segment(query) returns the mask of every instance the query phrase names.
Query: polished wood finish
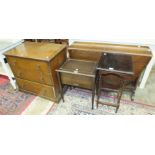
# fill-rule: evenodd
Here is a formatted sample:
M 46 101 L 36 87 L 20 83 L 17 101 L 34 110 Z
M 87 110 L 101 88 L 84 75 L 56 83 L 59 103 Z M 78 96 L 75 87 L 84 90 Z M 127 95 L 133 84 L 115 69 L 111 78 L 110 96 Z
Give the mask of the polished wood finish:
M 64 101 L 62 85 L 67 85 L 84 88 L 93 90 L 92 91 L 92 109 L 93 107 L 95 93 L 95 89 L 96 71 L 97 62 L 87 61 L 71 59 L 69 59 L 57 70 L 59 79 L 60 88 L 62 92 L 61 93 L 62 98 Z
M 65 72 L 69 72 L 73 74 L 74 74 L 78 73 L 82 75 L 82 74 L 88 76 L 94 76 L 94 75 L 96 68 L 97 63 L 95 62 L 89 61 L 85 61 L 72 59 L 68 59 L 60 68 L 61 71 Z
M 58 71 L 61 72 L 61 80 L 63 84 L 71 85 L 79 87 L 88 89 L 92 89 L 94 83 L 92 83 L 92 78 L 94 78 L 96 73 L 96 69 L 97 63 L 89 61 L 84 61 L 72 59 L 68 59 L 60 68 Z
M 7 59 L 10 65 L 15 76 L 19 78 L 28 80 L 45 84 L 50 85 L 54 84 L 53 83 L 53 81 L 49 73 L 50 72 L 49 68 L 50 69 L 47 62 L 43 61 L 34 60 L 30 59 L 24 59 L 17 57 L 11 57 L 9 55 Z
M 133 71 L 133 67 L 132 56 L 128 55 L 116 54 L 109 53 L 105 53 L 107 54 L 102 54 L 102 56 L 101 57 L 97 68 L 104 71 L 108 71 L 125 74 L 129 74 L 133 75 L 134 73 Z
M 16 80 L 18 84 L 20 90 L 23 91 L 31 93 L 35 95 L 41 96 L 43 97 L 51 100 L 52 98 L 53 100 L 57 97 L 56 96 L 55 92 L 54 87 L 42 84 L 35 82 L 30 81 L 21 79 L 20 78 L 16 78 Z
M 133 80 L 132 78 L 134 74 L 133 67 L 132 56 L 128 55 L 117 54 L 109 53 L 103 53 L 101 57 L 97 68 L 98 72 L 99 80 L 105 81 L 103 86 L 100 86 L 99 84 L 99 88 L 102 87 L 107 89 L 111 88 L 117 90 L 122 90 L 122 91 L 126 90 L 130 91 L 131 95 L 131 100 L 134 100 L 135 91 L 137 86 L 137 80 Z M 119 86 L 122 85 L 120 82 L 123 82 L 123 89 Z M 108 86 L 108 81 L 111 84 L 109 85 Z M 119 88 L 114 88 L 117 86 Z M 106 78 L 107 76 L 108 74 L 108 78 Z M 121 92 L 120 92 L 121 94 L 123 93 Z M 103 79 L 102 77 L 103 75 Z M 121 97 L 120 95 L 119 97 Z M 119 99 L 118 101 L 120 101 Z M 118 92 L 119 94 L 119 91 Z
M 74 42 L 74 43 L 70 45 L 68 49 L 70 57 L 70 58 L 75 59 L 84 60 L 88 60 L 97 62 L 99 61 L 102 54 L 103 53 L 108 53 L 119 54 L 128 55 L 132 56 L 132 60 L 133 64 L 134 74 L 131 78 L 134 80 L 136 80 L 140 75 L 145 68 L 149 62 L 152 56 L 152 54 L 150 48 L 146 46 L 141 46 L 127 45 L 115 44 L 103 43 L 85 42 Z
M 52 71 L 50 73 L 52 74 L 52 78 L 55 90 L 55 93 L 58 94 L 56 95 L 60 97 L 60 88 L 59 90 L 60 86 L 59 88 L 58 78 L 57 76 L 56 69 L 57 69 L 66 61 L 67 57 L 67 49 L 65 48 L 64 50 L 59 53 L 59 55 L 54 58 L 49 64 L 50 68 L 51 67 L 50 71 Z
M 49 42 L 51 43 L 62 44 L 69 45 L 69 40 L 67 39 L 25 39 L 25 41 L 39 42 L 47 42 L 45 43 Z
M 72 59 L 76 59 L 89 61 L 93 61 L 98 62 L 100 59 L 102 52 L 103 51 L 99 52 L 91 51 L 84 50 L 79 48 L 80 49 L 74 49 L 70 47 L 68 49 L 70 58 Z
M 26 42 L 9 51 L 5 53 L 6 56 L 10 56 L 24 58 L 33 59 L 37 60 L 50 61 L 52 59 L 58 54 L 65 48 L 67 47 L 64 45 L 56 44 L 52 43 L 48 43 L 40 42 L 42 43 L 30 42 Z
M 87 42 L 74 42 L 71 46 L 70 44 L 69 50 L 79 50 L 80 48 L 80 51 L 95 52 L 100 52 L 115 53 L 122 54 L 122 51 L 124 54 L 135 55 L 142 56 L 146 56 L 151 57 L 152 55 L 152 54 L 149 47 L 145 46 L 126 45 L 120 44 L 115 44 L 103 43 Z
M 61 75 L 61 79 L 63 84 L 70 85 L 74 86 L 88 89 L 92 89 L 93 84 L 92 81 L 92 77 L 88 77 L 83 75 L 76 75 L 76 76 L 73 74 L 63 73 L 62 71 Z
M 30 92 L 36 95 L 39 95 L 55 102 L 59 102 L 60 97 L 60 93 L 57 76 L 55 70 L 60 67 L 59 66 L 63 64 L 66 59 L 67 49 L 65 45 L 46 43 L 26 42 L 19 46 L 18 46 L 13 50 L 11 50 L 5 53 L 6 56 L 9 64 L 15 76 L 20 90 Z

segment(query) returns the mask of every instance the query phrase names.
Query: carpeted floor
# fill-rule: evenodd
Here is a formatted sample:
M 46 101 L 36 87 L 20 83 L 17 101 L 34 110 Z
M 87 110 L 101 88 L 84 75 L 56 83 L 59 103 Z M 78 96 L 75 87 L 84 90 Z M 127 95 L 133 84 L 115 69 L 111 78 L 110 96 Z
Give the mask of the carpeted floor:
M 114 107 L 99 105 L 99 108 L 97 109 L 91 110 L 91 91 L 77 88 L 70 90 L 68 89 L 66 93 L 65 94 L 65 100 L 64 104 L 61 100 L 60 104 L 55 104 L 53 108 L 49 114 L 56 115 L 80 115 L 111 115 L 115 114 L 115 109 Z M 155 114 L 155 106 L 143 103 L 136 100 L 135 102 L 131 102 L 129 95 L 130 94 L 125 93 L 122 98 L 119 110 L 118 111 L 117 115 L 147 115 L 145 114 L 151 115 Z M 114 96 L 115 94 L 110 93 L 102 94 L 102 97 L 105 102 L 113 102 L 114 100 Z
M 49 114 L 65 115 L 66 114 L 85 115 L 90 114 L 94 115 L 107 114 L 114 114 L 115 108 L 107 106 L 100 105 L 98 109 L 91 110 L 91 91 L 87 91 L 83 89 L 74 89 L 72 90 L 68 90 L 65 95 L 65 100 L 64 104 L 61 100 L 60 104 L 55 104 L 53 108 Z M 137 88 L 136 93 L 135 100 L 136 101 L 132 102 L 131 101 L 128 93 L 123 94 L 121 101 L 121 104 L 117 114 L 120 115 L 147 115 L 155 114 L 155 81 L 155 68 L 154 70 L 153 68 L 151 73 L 144 89 Z M 112 102 L 113 98 L 113 94 L 103 94 L 103 97 L 106 102 Z
M 5 76 L 0 75 L 0 115 L 38 115 L 43 115 L 48 114 L 54 104 L 53 102 L 49 101 L 39 97 L 32 95 L 31 94 L 18 91 L 13 90 L 12 86 L 11 86 L 7 77 Z
M 9 82 L 8 78 L 5 76 L 0 76 L 0 114 L 7 115 L 16 114 L 20 114 L 30 105 L 33 100 L 34 100 L 35 96 L 31 95 L 31 94 L 14 91 L 12 87 Z
M 63 104 L 62 100 L 59 104 L 55 104 L 52 102 L 43 98 L 34 96 L 30 94 L 24 93 L 18 91 L 14 91 L 9 83 L 8 79 L 4 76 L 0 76 L 0 114 L 12 114 L 35 115 L 45 114 L 54 115 L 108 115 L 113 115 L 116 108 L 105 106 L 100 105 L 98 109 L 91 110 L 91 91 L 75 88 L 77 89 L 68 90 L 65 95 L 65 101 Z M 135 102 L 131 102 L 130 99 L 129 94 L 123 94 L 123 96 L 121 102 L 120 108 L 117 114 L 120 115 L 151 115 L 155 114 L 155 94 L 154 96 L 155 88 L 155 68 L 151 73 L 147 82 L 145 89 L 140 89 L 138 88 L 136 92 Z M 106 102 L 112 102 L 114 98 L 113 99 L 113 94 L 103 94 L 103 97 Z

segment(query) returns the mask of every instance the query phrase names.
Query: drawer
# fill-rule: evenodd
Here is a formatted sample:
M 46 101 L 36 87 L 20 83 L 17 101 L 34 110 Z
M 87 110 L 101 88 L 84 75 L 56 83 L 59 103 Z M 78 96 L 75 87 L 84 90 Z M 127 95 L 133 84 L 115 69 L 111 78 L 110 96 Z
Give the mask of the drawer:
M 44 97 L 48 99 L 55 99 L 56 97 L 54 87 L 41 84 L 34 82 L 29 81 L 17 78 L 17 80 L 16 78 L 19 89 L 30 93 L 35 94 L 35 95 Z
M 88 77 L 80 75 L 71 74 L 65 73 L 60 73 L 61 77 L 61 80 L 62 84 L 72 85 L 75 86 L 88 89 L 92 89 L 93 85 L 93 79 L 95 78 L 91 77 Z
M 49 70 L 48 65 L 47 63 L 43 61 L 39 61 L 35 60 L 21 58 L 11 57 L 7 57 L 8 62 L 13 72 L 16 77 L 28 80 L 45 84 L 52 85 L 53 85 L 53 82 L 51 77 L 50 74 Z

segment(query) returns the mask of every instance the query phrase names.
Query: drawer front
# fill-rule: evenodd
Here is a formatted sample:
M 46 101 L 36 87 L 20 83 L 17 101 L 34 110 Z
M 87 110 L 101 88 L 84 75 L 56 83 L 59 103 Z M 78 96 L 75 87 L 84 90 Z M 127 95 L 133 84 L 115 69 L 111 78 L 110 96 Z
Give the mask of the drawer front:
M 17 83 L 18 85 L 20 90 L 26 91 L 30 93 L 35 94 L 35 95 L 44 97 L 48 99 L 54 99 L 56 98 L 55 93 L 54 87 L 41 84 L 38 83 L 25 80 L 24 80 L 17 78 L 16 81 L 17 79 Z
M 48 64 L 46 62 L 33 60 L 29 59 L 24 59 L 12 57 L 8 57 L 7 59 L 9 64 L 10 65 L 13 72 L 15 76 L 23 79 L 28 80 L 45 84 L 52 85 L 53 85 L 53 82 L 50 76 L 50 73 L 48 68 Z
M 84 76 L 71 74 L 65 73 L 61 73 L 61 82 L 64 84 L 71 85 L 79 87 L 88 89 L 92 89 L 93 83 L 93 79 L 92 77 L 88 77 Z

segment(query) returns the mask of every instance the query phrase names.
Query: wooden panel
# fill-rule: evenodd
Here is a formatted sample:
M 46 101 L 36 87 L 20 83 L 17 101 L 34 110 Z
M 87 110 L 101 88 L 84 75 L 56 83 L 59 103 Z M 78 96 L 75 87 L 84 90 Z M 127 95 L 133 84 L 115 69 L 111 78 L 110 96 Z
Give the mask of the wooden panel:
M 58 44 L 48 43 L 45 42 L 43 43 L 26 42 L 12 50 L 9 51 L 5 54 L 7 58 L 9 64 L 17 80 L 17 84 L 18 84 L 21 91 L 24 91 L 50 99 L 55 102 L 59 102 L 60 96 L 58 83 L 56 71 L 55 70 L 66 60 L 66 56 L 67 46 Z
M 92 51 L 95 52 L 106 52 L 117 53 L 121 53 L 133 55 L 150 56 L 151 58 L 152 54 L 150 48 L 146 46 L 127 45 L 121 44 L 116 44 L 102 43 L 86 42 L 75 42 L 69 46 L 69 50 L 76 50 L 80 49 L 82 51 L 87 51 L 88 53 Z
M 43 43 L 30 42 L 26 42 L 9 51 L 4 54 L 7 56 L 12 56 L 17 57 L 34 59 L 39 60 L 49 61 L 54 58 L 58 53 L 59 55 L 59 52 L 66 48 L 66 45 L 50 43 L 42 42 Z
M 92 61 L 99 61 L 102 53 L 100 52 L 89 52 L 91 51 L 88 52 L 80 50 L 69 50 L 69 54 L 71 59 L 87 60 Z
M 32 93 L 39 96 L 44 97 L 48 99 L 55 100 L 55 94 L 54 87 L 41 84 L 34 82 L 29 81 L 17 78 L 16 81 L 17 79 L 17 83 L 18 85 L 20 90 Z
M 110 53 L 127 55 L 131 55 L 132 57 L 134 73 L 134 76 L 132 76 L 133 79 L 137 79 L 145 68 L 149 62 L 152 56 L 152 54 L 149 47 L 145 46 L 124 45 L 118 44 L 97 43 L 87 42 L 74 42 L 69 48 L 68 50 L 70 55 L 70 58 L 74 59 L 89 60 L 98 62 L 102 53 Z
M 83 88 L 92 89 L 93 84 L 92 80 L 93 81 L 92 77 L 88 77 L 79 75 L 75 75 L 66 73 L 61 73 L 61 80 L 63 84 L 71 85 L 76 86 Z
M 135 76 L 139 76 L 139 75 L 145 68 L 149 62 L 151 58 L 150 57 L 140 56 L 132 56 L 133 62 L 133 64 Z
M 50 62 L 50 66 L 52 75 L 53 82 L 55 90 L 56 96 L 59 96 L 60 94 L 59 86 L 58 83 L 58 79 L 57 75 L 56 70 L 57 69 L 66 61 L 67 57 L 67 49 L 64 49 L 62 52 L 57 55 L 57 57 L 56 57 Z
M 88 61 L 73 59 L 67 59 L 65 63 L 63 64 L 59 70 L 61 72 L 72 73 L 76 74 L 77 73 L 83 75 L 83 74 L 87 76 L 95 77 L 95 75 L 97 63 L 92 61 Z
M 53 85 L 53 82 L 50 76 L 50 70 L 48 66 L 47 62 L 34 60 L 30 59 L 19 58 L 15 57 L 7 57 L 7 59 L 15 76 L 23 79 L 32 81 L 37 82 L 44 84 Z
M 134 74 L 133 69 L 133 67 L 132 56 L 128 55 L 116 54 L 118 55 L 110 53 L 105 53 L 107 54 L 102 54 L 102 56 L 99 62 L 97 69 L 100 70 L 109 71 L 119 73 L 128 74 L 133 75 Z

